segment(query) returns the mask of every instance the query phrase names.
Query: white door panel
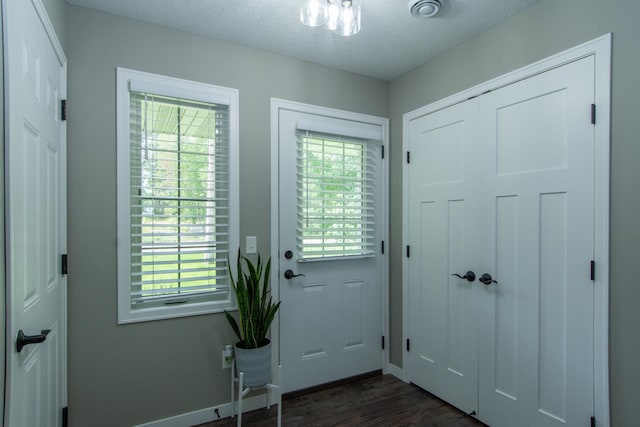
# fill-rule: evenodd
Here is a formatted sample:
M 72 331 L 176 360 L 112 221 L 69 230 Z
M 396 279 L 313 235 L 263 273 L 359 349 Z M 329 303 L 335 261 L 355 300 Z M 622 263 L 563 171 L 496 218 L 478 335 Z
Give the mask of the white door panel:
M 578 425 L 586 422 L 593 413 L 593 286 L 589 276 L 589 261 L 593 259 L 594 231 L 594 132 L 588 116 L 593 99 L 593 58 L 586 58 L 481 97 L 483 136 L 487 148 L 483 160 L 487 173 L 482 175 L 481 197 L 485 205 L 481 211 L 481 264 L 500 283 L 484 287 L 480 301 L 480 418 L 491 425 L 506 426 L 524 422 L 534 426 Z
M 7 19 L 8 139 L 7 143 L 8 197 L 8 274 L 10 323 L 9 332 L 11 338 L 8 350 L 8 392 L 5 418 L 7 425 L 50 426 L 60 425 L 62 420 L 64 355 L 63 340 L 65 278 L 61 273 L 60 262 L 66 243 L 64 232 L 65 215 L 64 182 L 65 147 L 64 126 L 61 120 L 60 101 L 65 96 L 66 74 L 65 62 L 55 38 L 43 22 L 48 22 L 42 4 L 37 1 L 9 0 L 7 4 Z M 26 335 L 42 335 L 45 330 L 49 331 L 44 342 L 25 346 L 21 351 L 17 351 L 16 339 L 21 331 Z
M 451 275 L 477 270 L 477 220 L 478 198 L 474 186 L 477 180 L 475 164 L 477 160 L 473 131 L 476 127 L 477 115 L 476 102 L 470 102 L 426 116 L 412 122 L 409 129 L 411 160 L 409 183 L 410 262 L 409 276 L 410 325 L 411 349 L 409 356 L 409 369 L 411 381 L 467 412 L 477 411 L 477 360 L 476 291 L 471 282 Z
M 279 259 L 279 285 L 281 304 L 280 315 L 280 361 L 283 368 L 283 392 L 293 391 L 382 368 L 382 351 L 380 343 L 382 332 L 382 265 L 380 253 L 370 257 L 304 261 L 300 259 L 297 247 L 300 242 L 296 240 L 298 180 L 296 155 L 297 149 L 296 125 L 301 122 L 319 121 L 316 115 L 280 109 L 279 124 Z M 347 120 L 324 117 L 321 121 L 331 129 L 350 129 L 355 125 Z M 283 275 L 286 269 L 305 275 L 286 280 Z M 378 200 L 382 200 L 382 174 L 376 187 Z M 376 242 L 382 241 L 382 225 L 380 221 Z M 284 255 L 287 250 L 292 251 L 292 258 L 288 259 Z

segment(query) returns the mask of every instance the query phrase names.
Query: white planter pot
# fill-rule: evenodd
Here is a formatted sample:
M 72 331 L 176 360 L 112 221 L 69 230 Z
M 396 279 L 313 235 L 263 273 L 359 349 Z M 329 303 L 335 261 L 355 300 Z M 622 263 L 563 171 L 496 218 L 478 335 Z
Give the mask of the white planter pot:
M 259 387 L 269 383 L 271 376 L 271 341 L 265 346 L 253 349 L 245 349 L 237 346 L 237 342 L 234 347 L 235 351 L 235 360 L 237 373 L 244 373 L 243 383 L 245 387 Z

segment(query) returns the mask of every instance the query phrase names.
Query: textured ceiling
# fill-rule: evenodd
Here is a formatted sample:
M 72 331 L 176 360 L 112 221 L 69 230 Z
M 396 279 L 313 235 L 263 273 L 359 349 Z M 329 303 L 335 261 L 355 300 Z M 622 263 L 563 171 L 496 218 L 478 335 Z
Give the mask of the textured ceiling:
M 392 80 L 450 48 L 502 21 L 540 0 L 443 0 L 443 7 L 436 17 L 424 20 L 412 17 L 407 8 L 407 0 L 362 0 L 362 29 L 356 36 L 342 37 L 323 29 L 305 27 L 298 19 L 298 0 L 65 0 L 69 3 L 92 8 L 279 54 L 386 80 Z

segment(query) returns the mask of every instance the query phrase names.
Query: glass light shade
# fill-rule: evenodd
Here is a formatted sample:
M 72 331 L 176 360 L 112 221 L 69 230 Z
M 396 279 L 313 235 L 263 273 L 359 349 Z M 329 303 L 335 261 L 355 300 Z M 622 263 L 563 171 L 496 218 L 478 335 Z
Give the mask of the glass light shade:
M 335 31 L 337 27 L 341 12 L 342 7 L 341 6 L 341 0 L 327 0 L 327 20 L 325 26 L 329 31 Z
M 356 34 L 360 31 L 361 25 L 361 9 L 359 0 L 342 0 L 342 9 L 335 32 L 337 34 L 344 36 L 351 36 Z
M 419 11 L 419 15 L 427 17 L 434 15 L 437 11 L 434 5 L 432 4 L 427 4 L 425 5 L 420 7 L 418 13 Z
M 324 25 L 327 20 L 327 0 L 300 0 L 300 19 L 303 24 L 308 26 L 315 27 Z

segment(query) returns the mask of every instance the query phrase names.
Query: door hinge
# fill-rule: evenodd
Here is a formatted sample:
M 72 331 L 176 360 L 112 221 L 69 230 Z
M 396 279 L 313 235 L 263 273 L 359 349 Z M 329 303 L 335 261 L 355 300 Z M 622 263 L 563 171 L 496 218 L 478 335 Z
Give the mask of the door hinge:
M 381 253 L 384 254 L 385 250 L 385 242 L 383 241 L 381 241 Z
M 62 121 L 66 121 L 67 119 L 67 101 L 68 100 L 65 99 L 61 100 L 61 119 Z
M 595 262 L 596 261 L 592 260 L 590 262 L 590 279 L 591 281 L 595 281 Z
M 407 339 L 406 342 L 406 351 L 409 352 L 410 350 L 410 339 Z
M 385 348 L 385 338 L 383 335 L 381 338 L 381 344 L 383 351 Z
M 407 151 L 406 158 L 407 163 L 409 164 L 410 162 L 410 151 Z
M 407 245 L 406 250 L 406 255 L 408 259 L 410 256 L 410 245 Z
M 63 409 L 62 407 L 62 427 L 68 427 L 68 408 L 66 405 Z
M 66 275 L 68 272 L 68 258 L 67 254 L 63 254 L 61 257 L 61 274 Z
M 596 124 L 596 106 L 595 104 L 591 104 L 591 124 Z
M 596 427 L 596 421 L 594 416 L 591 416 L 590 419 L 590 427 Z
M 385 147 L 383 144 L 381 147 L 381 158 L 384 159 L 385 155 Z

